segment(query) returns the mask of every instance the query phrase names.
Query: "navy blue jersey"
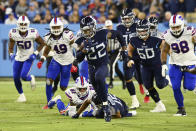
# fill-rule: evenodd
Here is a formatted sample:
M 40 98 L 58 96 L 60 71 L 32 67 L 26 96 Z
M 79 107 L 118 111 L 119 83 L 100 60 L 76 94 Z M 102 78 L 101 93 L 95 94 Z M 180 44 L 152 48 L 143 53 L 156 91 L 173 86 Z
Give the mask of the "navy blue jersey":
M 134 52 L 136 52 L 140 59 L 141 64 L 144 65 L 152 65 L 159 64 L 161 63 L 160 56 L 160 47 L 162 40 L 160 38 L 149 36 L 149 38 L 145 41 L 141 39 L 138 37 L 132 37 L 130 40 L 131 45 L 135 48 Z
M 128 44 L 130 40 L 130 38 L 137 36 L 136 35 L 136 23 L 134 23 L 128 28 L 126 27 L 122 24 L 117 25 L 116 29 L 121 32 L 124 38 L 127 45 L 128 45 Z
M 84 48 L 89 51 L 88 52 L 86 55 L 87 61 L 88 59 L 88 64 L 95 66 L 97 66 L 101 64 L 107 64 L 108 62 L 107 44 L 107 36 L 108 30 L 106 29 L 101 29 L 97 31 L 96 31 L 95 35 L 91 38 L 89 39 L 82 37 L 77 40 L 76 41 L 77 44 L 84 42 Z M 120 32 L 112 30 L 112 34 L 111 39 L 117 38 L 121 45 L 121 46 L 125 46 L 125 42 Z
M 118 31 L 120 31 L 122 33 L 123 37 L 125 40 L 126 41 L 126 45 L 130 44 L 129 43 L 131 38 L 136 36 L 136 25 L 138 24 L 134 23 L 128 28 L 122 24 L 117 25 L 117 27 L 116 27 Z M 133 52 L 133 58 L 134 60 L 138 60 L 139 58 L 140 57 L 136 55 L 136 52 Z

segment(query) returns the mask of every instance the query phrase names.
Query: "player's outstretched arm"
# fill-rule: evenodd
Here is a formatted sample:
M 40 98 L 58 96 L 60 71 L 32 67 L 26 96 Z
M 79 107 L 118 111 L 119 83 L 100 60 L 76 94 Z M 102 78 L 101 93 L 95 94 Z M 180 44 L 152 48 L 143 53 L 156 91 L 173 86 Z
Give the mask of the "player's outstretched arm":
M 81 113 L 87 108 L 90 103 L 90 100 L 86 100 L 81 106 L 77 112 L 72 118 L 78 118 Z

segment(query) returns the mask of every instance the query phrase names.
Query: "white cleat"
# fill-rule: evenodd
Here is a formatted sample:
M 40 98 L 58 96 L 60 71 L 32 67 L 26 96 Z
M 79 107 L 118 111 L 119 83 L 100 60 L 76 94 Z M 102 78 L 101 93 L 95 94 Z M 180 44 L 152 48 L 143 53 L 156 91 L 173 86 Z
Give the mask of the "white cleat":
M 138 100 L 136 96 L 137 95 L 133 95 L 132 98 L 132 103 L 131 107 L 128 108 L 130 109 L 134 109 L 134 110 L 138 108 L 140 105 Z
M 26 98 L 23 92 L 21 95 L 20 93 L 20 95 L 16 101 L 17 102 L 26 102 Z
M 31 75 L 31 79 L 32 78 L 30 82 L 31 87 L 32 91 L 34 91 L 36 87 L 36 86 L 35 82 L 36 84 L 35 80 L 35 76 L 33 75 Z
M 134 110 L 135 111 L 128 111 L 128 113 L 132 113 L 132 116 L 136 116 L 137 114 L 138 113 Z
M 196 94 L 196 86 L 195 89 L 193 91 L 194 94 Z
M 165 79 L 166 78 L 169 82 L 168 84 L 171 88 L 172 86 L 171 81 L 169 75 L 166 75 Z
M 156 107 L 152 110 L 149 111 L 151 112 L 166 112 L 166 109 L 164 104 L 160 101 L 157 103 L 156 102 Z

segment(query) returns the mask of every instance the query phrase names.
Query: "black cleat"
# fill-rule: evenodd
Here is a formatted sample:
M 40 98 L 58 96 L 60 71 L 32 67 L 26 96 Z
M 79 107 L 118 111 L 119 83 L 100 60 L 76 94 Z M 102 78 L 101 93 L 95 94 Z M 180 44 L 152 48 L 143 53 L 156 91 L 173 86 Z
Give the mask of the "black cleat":
M 110 122 L 111 120 L 111 113 L 109 109 L 109 106 L 108 105 L 104 105 L 103 108 L 104 114 L 104 118 L 106 122 Z
M 180 109 L 179 107 L 177 113 L 172 116 L 186 116 L 186 112 L 184 108 L 185 107 L 181 107 Z

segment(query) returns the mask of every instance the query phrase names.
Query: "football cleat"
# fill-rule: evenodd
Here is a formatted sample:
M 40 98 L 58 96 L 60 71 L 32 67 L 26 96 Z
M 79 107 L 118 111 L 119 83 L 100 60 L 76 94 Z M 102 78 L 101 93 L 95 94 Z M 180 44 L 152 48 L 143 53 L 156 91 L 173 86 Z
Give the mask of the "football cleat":
M 16 101 L 17 102 L 26 102 L 26 98 L 23 92 L 21 95 L 20 93 L 20 95 Z
M 132 104 L 130 108 L 129 106 L 129 109 L 133 109 L 133 110 L 137 109 L 140 105 L 138 100 L 135 94 L 134 96 L 133 94 L 132 99 Z
M 186 116 L 186 112 L 184 108 L 178 108 L 178 109 L 177 113 L 172 116 Z
M 48 109 L 49 109 L 48 105 L 44 105 L 46 106 L 42 107 L 43 110 Z
M 111 113 L 109 109 L 109 107 L 110 106 L 106 105 L 104 107 L 103 105 L 104 117 L 104 118 L 106 122 L 110 122 L 111 120 L 111 116 L 112 118 Z
M 144 90 L 142 84 L 139 85 L 140 91 L 140 92 L 143 96 L 144 94 Z
M 150 101 L 150 96 L 148 95 L 147 94 L 144 98 L 144 103 L 149 103 Z
M 164 104 L 160 101 L 157 103 L 156 102 L 156 107 L 152 110 L 149 111 L 152 112 L 154 113 L 155 112 L 166 112 L 166 109 Z
M 35 79 L 34 75 L 31 75 L 31 79 L 32 78 L 30 82 L 32 91 L 34 91 L 36 87 L 35 80 Z

